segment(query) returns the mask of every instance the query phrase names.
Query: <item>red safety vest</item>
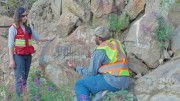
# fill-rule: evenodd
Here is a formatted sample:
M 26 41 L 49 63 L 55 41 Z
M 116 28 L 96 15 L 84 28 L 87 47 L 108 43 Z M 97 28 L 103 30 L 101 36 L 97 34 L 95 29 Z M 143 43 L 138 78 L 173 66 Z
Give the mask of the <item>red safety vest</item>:
M 20 55 L 25 55 L 30 54 L 28 55 L 35 53 L 35 50 L 33 46 L 32 45 L 32 34 L 29 34 L 23 31 L 21 27 L 19 27 L 17 28 L 15 24 L 11 25 L 14 26 L 16 28 L 17 32 L 15 36 L 14 45 L 14 53 Z

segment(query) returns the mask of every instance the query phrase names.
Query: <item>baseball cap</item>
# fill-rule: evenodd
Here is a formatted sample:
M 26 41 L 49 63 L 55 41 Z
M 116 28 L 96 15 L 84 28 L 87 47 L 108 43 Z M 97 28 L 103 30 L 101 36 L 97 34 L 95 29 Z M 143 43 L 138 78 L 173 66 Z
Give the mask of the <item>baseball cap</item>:
M 94 33 L 97 37 L 98 36 L 102 38 L 109 38 L 111 36 L 108 29 L 102 26 L 97 27 L 94 31 Z

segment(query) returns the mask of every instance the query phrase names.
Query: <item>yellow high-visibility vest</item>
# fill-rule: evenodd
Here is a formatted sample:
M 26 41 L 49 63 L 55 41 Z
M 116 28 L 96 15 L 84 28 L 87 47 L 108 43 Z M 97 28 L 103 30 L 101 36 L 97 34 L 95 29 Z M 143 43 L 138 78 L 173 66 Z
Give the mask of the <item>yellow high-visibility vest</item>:
M 117 40 L 112 38 L 108 40 L 107 40 L 97 47 L 96 49 L 103 49 L 105 52 L 110 61 L 110 63 L 106 65 L 101 66 L 98 71 L 98 72 L 103 73 L 108 73 L 112 75 L 119 76 L 129 76 L 129 69 L 128 71 L 129 64 L 128 64 L 124 49 L 123 50 L 122 44 Z

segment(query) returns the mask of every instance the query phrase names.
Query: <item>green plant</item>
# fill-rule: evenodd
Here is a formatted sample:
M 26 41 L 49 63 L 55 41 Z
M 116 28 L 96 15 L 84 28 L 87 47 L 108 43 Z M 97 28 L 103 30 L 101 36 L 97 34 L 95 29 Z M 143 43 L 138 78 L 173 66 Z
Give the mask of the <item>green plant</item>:
M 159 17 L 157 18 L 158 22 L 158 26 L 157 26 L 154 31 L 155 35 L 155 39 L 156 38 L 158 43 L 160 47 L 160 48 L 164 49 L 165 47 L 165 42 L 170 40 L 171 38 L 172 30 L 172 26 L 169 24 L 165 22 L 163 17 Z
M 32 6 L 33 5 L 35 1 L 38 1 L 36 0 L 27 0 L 27 3 Z
M 169 9 L 173 4 L 174 3 L 169 0 L 160 0 L 159 8 L 162 10 L 160 13 L 162 13 L 163 10 L 167 10 L 168 12 Z
M 41 72 L 39 68 L 31 67 L 31 68 L 28 79 L 27 83 L 28 93 L 27 98 L 28 96 L 28 101 L 72 101 L 73 97 L 72 91 L 72 83 L 70 82 L 67 84 L 62 84 L 60 88 L 53 84 L 53 82 L 49 80 L 46 80 L 45 77 L 41 76 Z M 3 99 L 5 95 L 5 86 L 4 82 L 0 82 L 0 100 L 4 100 Z M 22 97 L 17 98 L 15 93 L 14 93 L 11 98 L 10 101 L 14 101 L 16 99 L 20 99 L 17 101 L 21 101 Z
M 108 92 L 106 96 L 105 97 L 104 101 L 113 101 L 114 96 L 115 97 L 121 99 L 121 101 L 133 101 L 133 97 L 129 95 L 128 96 L 128 91 L 124 90 L 120 91 L 119 91 L 112 93 L 113 92 Z
M 41 77 L 40 69 L 39 71 L 36 67 L 36 70 L 31 69 L 33 70 L 30 72 L 30 76 L 28 80 L 28 84 L 29 100 L 31 101 L 35 100 L 36 101 L 40 100 L 41 101 L 71 101 L 73 99 L 73 95 L 71 91 L 71 87 L 70 84 L 65 85 L 65 84 L 60 86 L 62 87 L 59 88 L 54 85 L 52 81 L 44 79 L 46 78 L 42 76 Z
M 5 95 L 5 86 L 4 82 L 0 82 L 0 100 L 2 101 Z
M 123 16 L 119 16 L 116 14 L 111 14 L 109 17 L 110 29 L 111 31 L 118 32 L 123 29 L 124 29 L 124 28 L 129 21 L 129 19 L 127 15 L 125 14 L 121 15 Z
M 118 38 L 118 33 L 122 30 L 123 30 L 127 27 L 129 23 L 129 19 L 128 15 L 124 14 L 122 14 L 119 16 L 116 14 L 112 13 L 109 17 L 109 19 L 110 31 L 114 32 L 113 33 L 113 36 L 114 38 Z
M 7 0 L 7 4 L 11 5 L 9 6 L 13 6 L 17 7 L 18 3 L 18 1 L 16 0 Z
M 176 2 L 179 6 L 180 4 L 180 0 L 176 0 Z

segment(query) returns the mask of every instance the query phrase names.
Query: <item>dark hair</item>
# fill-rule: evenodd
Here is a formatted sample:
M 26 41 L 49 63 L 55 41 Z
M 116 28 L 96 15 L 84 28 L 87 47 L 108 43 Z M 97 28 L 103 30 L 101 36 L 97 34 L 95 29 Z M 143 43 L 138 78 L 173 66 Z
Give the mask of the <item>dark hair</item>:
M 110 37 L 106 38 L 99 37 L 99 39 L 103 41 L 103 42 L 109 39 L 109 38 Z
M 19 23 L 23 20 L 22 19 L 21 15 L 26 11 L 25 8 L 21 7 L 20 7 L 16 8 L 16 10 L 14 12 L 14 17 L 13 15 L 14 21 L 14 22 L 18 27 Z
M 19 8 L 15 8 L 17 9 L 15 10 L 13 18 L 14 18 L 14 23 L 15 23 L 18 28 L 19 26 L 19 25 L 22 20 L 22 16 L 21 16 L 26 10 L 26 9 L 22 7 L 17 7 Z M 32 34 L 32 31 L 29 25 L 27 25 L 27 22 L 25 22 L 22 24 L 26 27 L 25 28 L 26 33 L 31 34 Z

